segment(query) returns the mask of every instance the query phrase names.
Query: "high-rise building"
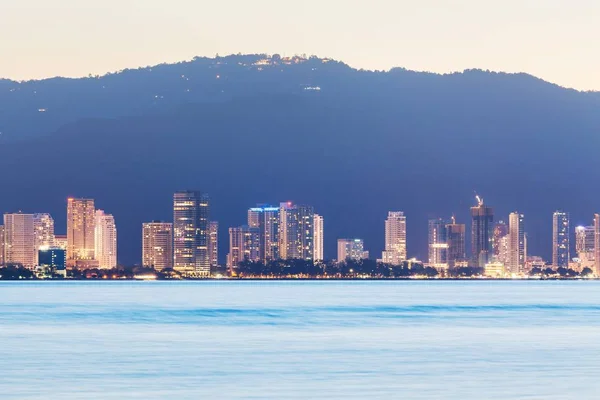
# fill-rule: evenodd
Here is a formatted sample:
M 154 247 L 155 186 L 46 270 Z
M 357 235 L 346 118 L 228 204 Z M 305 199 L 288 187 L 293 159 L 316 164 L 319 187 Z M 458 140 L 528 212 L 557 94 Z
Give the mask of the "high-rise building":
M 23 267 L 33 269 L 36 265 L 35 233 L 34 226 L 34 214 L 12 213 L 14 214 L 4 214 L 4 229 L 5 251 L 5 264 L 14 264 L 22 265 Z
M 593 254 L 595 247 L 595 228 L 592 224 L 592 226 L 579 226 L 575 228 L 575 235 L 576 243 L 575 245 L 577 256 L 581 258 L 583 256 L 587 257 L 589 254 Z
M 455 218 L 452 216 L 452 222 L 447 225 L 448 249 L 448 264 L 452 267 L 459 263 L 466 261 L 466 224 L 457 224 Z
M 501 239 L 509 233 L 509 228 L 507 224 L 503 221 L 498 221 L 494 226 L 493 231 L 492 242 L 493 256 L 497 257 L 500 253 L 500 247 Z
M 239 227 L 229 228 L 229 253 L 227 257 L 227 266 L 230 270 L 236 267 L 243 261 L 250 261 L 255 262 L 260 261 L 260 229 L 257 227 L 250 227 L 246 225 Z
M 144 266 L 151 267 L 158 271 L 173 268 L 173 224 L 165 222 L 155 221 L 148 223 L 144 223 L 142 229 L 142 262 Z
M 113 215 L 107 214 L 102 210 L 96 210 L 95 233 L 95 257 L 98 262 L 100 268 L 105 269 L 111 269 L 117 267 L 117 231 L 115 221 Z
M 281 259 L 295 259 L 314 260 L 314 209 L 310 206 L 294 205 L 290 203 L 282 203 L 280 209 L 279 239 L 280 243 L 279 248 Z
M 322 216 L 314 213 L 314 220 L 313 224 L 314 228 L 314 250 L 313 261 L 317 262 L 324 260 L 324 220 Z
M 474 266 L 483 267 L 491 261 L 492 253 L 492 243 L 494 214 L 492 208 L 485 205 L 483 199 L 477 196 L 478 205 L 471 208 L 472 224 L 472 247 L 472 261 Z
M 553 215 L 553 256 L 552 261 L 554 267 L 568 268 L 570 259 L 570 220 L 568 212 L 556 211 Z
M 52 217 L 48 214 L 39 213 L 34 215 L 35 246 L 36 252 L 36 265 L 39 265 L 38 258 L 38 251 L 43 248 L 49 248 L 54 246 L 55 237 L 54 230 L 54 221 Z
M 264 208 L 262 205 L 258 205 L 258 206 L 254 208 L 250 208 L 248 211 L 248 226 L 254 228 L 260 228 L 263 222 L 264 214 L 263 216 Z
M 209 226 L 209 245 L 210 265 L 211 269 L 215 270 L 219 266 L 218 247 L 218 237 L 219 223 L 216 221 L 210 221 Z
M 69 266 L 84 265 L 95 260 L 95 207 L 93 199 L 79 199 L 69 198 L 67 208 L 67 262 Z
M 48 214 L 39 213 L 34 215 L 34 225 L 36 246 L 39 250 L 40 247 L 50 247 L 54 246 L 55 237 L 54 230 L 54 221 L 52 217 Z
M 446 221 L 442 219 L 429 219 L 428 235 L 429 261 L 430 266 L 437 268 L 448 268 L 449 265 L 448 260 L 448 251 L 449 247 L 448 240 L 448 227 L 450 224 Z
M 385 222 L 385 249 L 382 254 L 382 261 L 389 264 L 398 265 L 407 260 L 407 246 L 406 223 L 406 217 L 403 212 L 395 211 L 390 211 Z
M 349 259 L 357 261 L 369 258 L 369 252 L 364 250 L 364 241 L 361 239 L 338 239 L 337 254 L 337 261 L 342 262 Z
M 506 266 L 508 266 L 510 262 L 510 235 L 509 234 L 499 237 L 498 249 L 499 253 L 495 257 L 498 262 Z
M 280 231 L 281 209 L 278 207 L 266 206 L 262 206 L 259 208 L 260 212 L 261 250 L 261 258 L 263 261 L 276 260 L 281 258 L 280 247 Z
M 174 214 L 173 218 L 174 252 L 174 268 L 182 272 L 202 276 L 208 276 L 210 273 L 210 257 L 208 249 L 209 241 L 209 200 L 208 196 L 196 191 L 182 191 L 174 194 Z
M 4 225 L 0 225 L 0 266 L 4 266 L 5 264 L 5 240 L 4 229 Z
M 264 204 L 260 204 L 257 207 L 248 209 L 248 227 L 260 228 L 260 248 L 261 260 L 265 261 L 281 259 L 279 247 L 280 245 L 280 208 Z
M 525 250 L 526 252 L 524 216 L 525 215 L 514 212 L 509 215 L 509 242 L 508 271 L 513 274 L 521 274 L 525 272 L 526 255 Z
M 594 218 L 595 238 L 595 274 L 600 277 L 600 214 L 595 214 Z

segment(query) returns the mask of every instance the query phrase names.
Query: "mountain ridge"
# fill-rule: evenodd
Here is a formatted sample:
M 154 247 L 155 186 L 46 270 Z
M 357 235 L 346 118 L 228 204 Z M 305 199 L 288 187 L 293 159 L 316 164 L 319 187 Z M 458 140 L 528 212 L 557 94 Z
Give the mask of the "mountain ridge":
M 325 217 L 326 257 L 335 258 L 335 240 L 339 237 L 362 237 L 375 257 L 383 247 L 383 221 L 388 210 L 402 210 L 408 214 L 409 254 L 427 259 L 427 218 L 455 216 L 469 226 L 469 211 L 475 190 L 486 198 L 500 220 L 516 209 L 527 216 L 530 253 L 549 257 L 552 212 L 559 208 L 572 211 L 573 225 L 589 223 L 592 213 L 600 211 L 600 95 L 565 89 L 525 75 L 492 74 L 480 71 L 450 76 L 401 71 L 368 73 L 318 58 L 304 62 L 257 71 L 262 66 L 214 65 L 205 60 L 180 66 L 182 71 L 166 65 L 151 71 L 129 71 L 103 80 L 69 80 L 66 89 L 61 80 L 50 81 L 47 89 L 31 87 L 26 95 L 9 98 L 0 83 L 0 177 L 7 192 L 0 199 L 0 211 L 50 212 L 57 220 L 57 232 L 64 232 L 67 196 L 88 196 L 97 199 L 97 206 L 115 215 L 119 232 L 119 261 L 130 264 L 140 261 L 141 223 L 156 219 L 171 220 L 171 194 L 186 187 L 205 191 L 213 196 L 214 216 L 221 224 L 221 259 L 227 250 L 227 227 L 244 224 L 246 209 L 258 203 L 275 203 L 288 200 L 311 204 Z M 22 133 L 17 140 L 10 136 Z

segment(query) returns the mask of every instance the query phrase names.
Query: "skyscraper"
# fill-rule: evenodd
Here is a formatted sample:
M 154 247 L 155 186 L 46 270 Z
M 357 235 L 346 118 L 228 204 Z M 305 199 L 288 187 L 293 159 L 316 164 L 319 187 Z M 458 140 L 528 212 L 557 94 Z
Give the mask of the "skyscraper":
M 260 204 L 257 207 L 248 209 L 248 227 L 255 227 L 260 229 L 260 248 L 261 260 L 266 261 L 280 259 L 280 253 L 279 249 L 280 243 L 280 208 L 271 206 L 264 204 Z
M 174 268 L 182 272 L 202 276 L 208 276 L 210 273 L 210 255 L 208 254 L 209 234 L 209 200 L 208 196 L 196 191 L 182 191 L 174 194 L 174 214 L 173 218 L 174 252 Z
M 509 215 L 509 245 L 508 268 L 509 272 L 515 274 L 521 274 L 525 272 L 526 255 L 525 253 L 526 249 L 524 225 L 524 215 L 517 212 L 514 212 Z
M 5 264 L 5 240 L 4 229 L 4 225 L 0 225 L 0 266 L 4 266 Z
M 385 249 L 382 254 L 382 261 L 389 264 L 398 265 L 407 259 L 406 217 L 403 212 L 395 211 L 390 211 L 385 222 Z
M 348 259 L 358 261 L 364 259 L 369 259 L 369 252 L 364 250 L 364 241 L 361 239 L 338 239 L 337 256 L 337 261 L 342 262 Z
M 310 206 L 294 205 L 290 203 L 282 203 L 280 209 L 280 214 L 279 239 L 280 243 L 279 248 L 281 259 L 295 259 L 314 260 L 314 209 Z
M 49 214 L 39 213 L 34 215 L 34 224 L 36 247 L 38 249 L 41 247 L 50 247 L 54 246 L 55 237 L 54 230 L 54 220 Z
M 595 238 L 595 274 L 600 277 L 600 214 L 595 214 L 594 218 Z
M 592 224 L 592 226 L 579 226 L 575 228 L 575 234 L 576 242 L 575 246 L 577 255 L 580 258 L 589 256 L 589 254 L 593 254 L 595 247 L 595 228 Z
M 451 223 L 447 225 L 448 247 L 448 265 L 454 267 L 457 263 L 466 261 L 466 224 L 457 224 L 454 216 Z
M 472 224 L 472 247 L 472 261 L 474 266 L 483 267 L 490 261 L 492 254 L 492 248 L 493 226 L 494 217 L 493 208 L 485 206 L 483 199 L 477 196 L 478 205 L 471 208 Z
M 35 232 L 34 227 L 34 214 L 13 213 L 15 214 L 4 214 L 5 261 L 6 264 L 18 264 L 30 269 L 36 266 Z
M 261 256 L 264 261 L 271 260 L 276 260 L 281 258 L 280 251 L 280 208 L 276 207 L 263 207 L 263 215 L 261 229 Z
M 218 235 L 219 223 L 216 221 L 210 221 L 209 228 L 209 245 L 210 265 L 211 269 L 215 269 L 219 266 L 218 247 Z
M 250 261 L 255 262 L 260 261 L 260 229 L 257 227 L 251 227 L 244 225 L 245 226 L 230 228 L 229 231 L 229 253 L 227 257 L 227 266 L 230 270 L 236 267 L 243 261 Z
M 449 247 L 448 240 L 448 222 L 442 219 L 430 219 L 429 222 L 428 238 L 429 258 L 429 263 L 432 267 L 448 269 L 448 251 Z
M 504 236 L 508 235 L 509 231 L 508 225 L 503 221 L 498 221 L 494 226 L 493 231 L 492 242 L 493 256 L 499 256 L 500 252 L 500 246 L 501 240 Z
M 100 268 L 105 269 L 111 269 L 117 267 L 117 231 L 115 221 L 113 215 L 107 214 L 102 210 L 96 210 L 95 233 L 95 256 Z
M 313 261 L 317 262 L 318 261 L 324 261 L 324 220 L 322 216 L 314 213 L 314 224 L 313 222 L 314 230 L 314 250 Z
M 173 224 L 165 222 L 155 221 L 148 223 L 144 223 L 142 229 L 142 262 L 144 266 L 152 267 L 158 271 L 171 268 L 173 267 Z
M 553 259 L 552 257 L 553 266 L 559 268 L 568 268 L 570 259 L 570 222 L 568 213 L 560 211 L 556 211 L 553 215 Z
M 95 209 L 94 200 L 90 199 L 79 199 L 69 198 L 67 208 L 67 262 L 69 266 L 76 266 L 81 261 L 81 265 L 94 264 L 90 262 L 95 260 Z

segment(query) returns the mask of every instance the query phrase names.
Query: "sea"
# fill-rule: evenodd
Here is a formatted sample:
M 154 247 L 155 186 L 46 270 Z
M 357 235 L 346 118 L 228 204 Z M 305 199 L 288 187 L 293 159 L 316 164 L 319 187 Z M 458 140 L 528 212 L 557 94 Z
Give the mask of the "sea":
M 600 399 L 600 281 L 236 281 L 174 282 L 90 281 L 68 282 L 0 282 L 0 399 L 439 399 L 474 400 L 497 399 Z

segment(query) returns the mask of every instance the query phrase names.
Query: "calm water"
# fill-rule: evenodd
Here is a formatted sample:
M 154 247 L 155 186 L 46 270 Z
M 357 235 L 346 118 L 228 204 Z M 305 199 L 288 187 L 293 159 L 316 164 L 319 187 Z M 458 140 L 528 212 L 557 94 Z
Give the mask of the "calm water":
M 136 282 L 0 283 L 0 399 L 123 399 L 292 398 L 303 399 L 320 398 L 479 399 L 597 399 L 600 391 L 600 282 L 263 282 Z

